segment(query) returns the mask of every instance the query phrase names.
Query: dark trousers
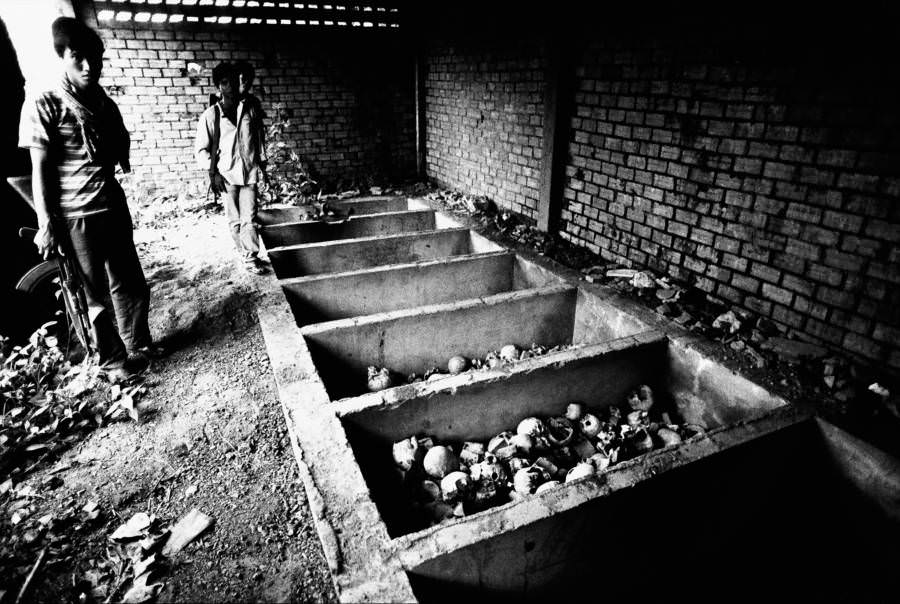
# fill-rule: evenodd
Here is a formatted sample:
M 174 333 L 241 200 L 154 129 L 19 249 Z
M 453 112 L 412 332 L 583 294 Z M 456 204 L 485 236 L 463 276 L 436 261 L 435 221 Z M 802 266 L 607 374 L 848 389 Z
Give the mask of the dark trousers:
M 80 218 L 66 219 L 70 242 L 79 266 L 87 300 L 89 318 L 93 327 L 95 340 L 101 366 L 108 369 L 123 366 L 128 354 L 152 343 L 148 323 L 150 289 L 145 279 L 133 241 L 133 225 L 127 207 L 120 208 Z

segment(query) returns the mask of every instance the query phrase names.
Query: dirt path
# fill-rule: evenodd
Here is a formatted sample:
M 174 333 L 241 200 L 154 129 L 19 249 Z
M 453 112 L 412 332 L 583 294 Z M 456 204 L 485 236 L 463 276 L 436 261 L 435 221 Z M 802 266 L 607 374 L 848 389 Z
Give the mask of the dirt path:
M 160 601 L 337 601 L 295 466 L 255 312 L 256 278 L 244 271 L 236 260 L 221 211 L 204 205 L 203 199 L 148 199 L 133 211 L 137 227 L 135 235 L 144 270 L 152 286 L 151 327 L 154 337 L 166 346 L 169 354 L 154 363 L 144 380 L 150 391 L 140 400 L 141 422 L 117 422 L 96 430 L 49 467 L 33 473 L 27 480 L 42 497 L 37 514 L 58 512 L 67 505 L 98 501 L 102 513 L 97 521 L 76 527 L 63 536 L 71 542 L 69 558 L 50 560 L 32 585 L 31 600 L 62 601 L 71 598 L 72 586 L 103 559 L 108 535 L 136 512 L 150 512 L 170 525 L 194 507 L 216 519 L 212 530 L 171 559 Z

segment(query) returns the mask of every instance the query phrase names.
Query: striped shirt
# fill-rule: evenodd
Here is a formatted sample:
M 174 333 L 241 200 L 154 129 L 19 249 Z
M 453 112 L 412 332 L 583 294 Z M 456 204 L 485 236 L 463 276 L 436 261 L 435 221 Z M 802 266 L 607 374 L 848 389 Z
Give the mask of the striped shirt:
M 90 160 L 86 151 L 81 130 L 74 114 L 65 105 L 59 93 L 55 91 L 47 91 L 39 96 L 23 110 L 22 126 L 19 146 L 46 150 L 51 162 L 57 167 L 59 176 L 59 213 L 64 218 L 77 218 L 106 211 L 125 197 L 114 175 L 114 165 L 104 165 Z

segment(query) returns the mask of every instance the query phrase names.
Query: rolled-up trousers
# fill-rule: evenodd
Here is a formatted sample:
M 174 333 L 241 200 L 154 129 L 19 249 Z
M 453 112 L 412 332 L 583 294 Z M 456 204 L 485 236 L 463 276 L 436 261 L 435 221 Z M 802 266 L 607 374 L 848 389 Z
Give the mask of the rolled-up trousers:
M 123 366 L 128 354 L 152 343 L 148 323 L 150 290 L 138 258 L 133 239 L 133 225 L 127 207 L 123 205 L 118 208 L 79 218 L 66 219 L 69 240 L 79 268 L 87 301 L 89 319 L 93 327 L 95 342 L 101 366 L 108 369 Z

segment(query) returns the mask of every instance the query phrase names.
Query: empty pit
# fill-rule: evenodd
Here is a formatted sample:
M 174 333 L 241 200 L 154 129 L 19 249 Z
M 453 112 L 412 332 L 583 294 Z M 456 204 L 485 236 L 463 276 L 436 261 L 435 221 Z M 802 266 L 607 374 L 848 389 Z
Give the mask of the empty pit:
M 329 200 L 329 207 L 344 213 L 352 208 L 354 216 L 393 212 L 399 212 L 414 209 L 425 209 L 429 206 L 415 200 L 399 196 L 380 196 L 376 197 L 364 197 L 345 200 Z M 258 211 L 257 220 L 263 226 L 306 221 L 308 210 L 298 207 L 289 206 L 287 207 L 273 207 L 263 208 Z
M 353 215 L 345 222 L 328 223 L 316 220 L 312 220 L 282 223 L 265 226 L 259 231 L 265 247 L 270 248 L 332 240 L 389 235 L 410 232 L 432 230 L 436 228 L 434 210 L 406 210 L 404 211 L 357 215 Z
M 317 527 L 342 601 L 443 601 L 469 597 L 503 600 L 575 598 L 594 588 L 597 596 L 654 599 L 672 596 L 728 598 L 777 594 L 848 599 L 897 587 L 899 495 L 898 462 L 729 370 L 702 353 L 704 342 L 672 325 L 605 297 L 602 288 L 588 287 L 492 243 L 415 199 L 373 198 L 357 201 L 351 220 L 329 226 L 302 220 L 294 208 L 268 212 L 263 237 L 278 276 L 259 313 L 301 474 L 317 519 Z M 581 401 L 594 413 L 619 404 L 639 384 L 649 384 L 677 423 L 699 424 L 706 431 L 680 443 L 616 463 L 598 474 L 430 527 L 412 505 L 393 466 L 390 444 L 410 436 L 431 435 L 440 445 L 486 440 L 530 416 L 559 416 L 568 402 Z M 561 350 L 495 367 L 367 392 L 366 367 L 388 367 L 399 377 L 446 365 L 450 356 L 480 357 L 506 344 L 564 346 Z
M 561 283 L 561 279 L 538 269 L 510 252 L 500 251 L 364 269 L 339 273 L 283 279 L 281 283 L 286 297 L 294 312 L 298 325 L 302 325 L 473 298 L 479 298 L 495 294 Z
M 315 274 L 333 273 L 383 265 L 406 263 L 450 257 L 501 249 L 496 246 L 481 247 L 478 237 L 465 228 L 448 228 L 382 236 L 371 236 L 349 239 L 335 240 L 279 247 L 268 249 L 268 255 L 278 278 L 287 278 Z

